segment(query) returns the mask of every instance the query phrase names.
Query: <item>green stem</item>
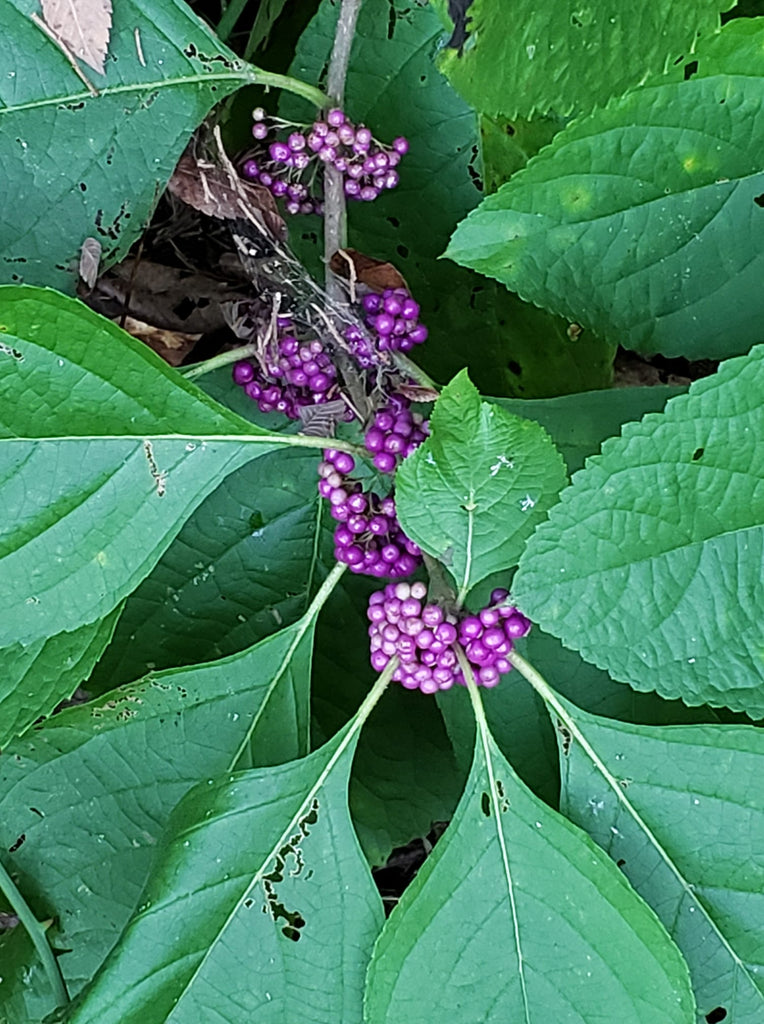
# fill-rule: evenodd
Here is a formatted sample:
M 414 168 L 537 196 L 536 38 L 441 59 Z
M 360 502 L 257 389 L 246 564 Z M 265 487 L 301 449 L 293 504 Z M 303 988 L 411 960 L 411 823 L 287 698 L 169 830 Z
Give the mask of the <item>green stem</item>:
M 229 771 L 235 770 L 247 751 L 253 735 L 265 712 L 270 698 L 284 676 L 294 654 L 312 624 L 347 568 L 344 564 L 337 562 L 318 591 L 306 612 L 296 625 L 295 635 L 283 659 L 280 670 L 276 673 L 260 703 L 259 710 L 254 716 L 238 748 L 229 763 Z M 304 753 L 309 750 L 309 736 L 305 736 Z
M 300 80 L 287 75 L 266 71 L 251 65 L 247 69 L 247 76 L 251 84 L 260 85 L 266 88 L 278 88 L 302 97 L 312 103 L 318 108 L 322 108 L 328 105 L 329 101 L 328 97 L 318 88 Z
M 219 354 L 203 362 L 184 369 L 180 372 L 186 379 L 193 380 L 222 367 L 257 354 L 258 348 L 257 343 L 252 343 Z
M 42 962 L 44 970 L 52 990 L 57 1008 L 66 1005 L 69 999 L 58 964 L 45 935 L 44 929 L 33 913 L 3 865 L 0 862 L 0 889 L 29 935 Z

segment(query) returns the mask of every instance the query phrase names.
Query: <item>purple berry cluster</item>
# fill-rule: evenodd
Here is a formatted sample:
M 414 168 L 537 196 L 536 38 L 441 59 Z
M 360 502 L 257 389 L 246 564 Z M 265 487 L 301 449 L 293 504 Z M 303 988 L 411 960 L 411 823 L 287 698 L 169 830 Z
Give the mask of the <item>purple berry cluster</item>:
M 428 335 L 427 327 L 419 321 L 420 307 L 404 288 L 387 288 L 382 294 L 372 293 L 365 295 L 362 301 L 365 323 L 377 336 L 377 346 L 380 351 L 390 350 L 408 352 L 416 345 L 425 341 Z
M 277 344 L 275 358 L 257 362 L 253 360 L 242 360 L 235 363 L 233 369 L 233 379 L 258 405 L 262 412 L 279 412 L 292 419 L 299 419 L 299 408 L 328 402 L 336 385 L 337 371 L 319 339 L 301 342 L 291 333 L 281 334 Z M 283 330 L 291 330 L 291 320 L 281 317 L 277 325 Z
M 459 665 L 455 646 L 460 643 L 473 669 L 476 682 L 485 687 L 495 686 L 512 667 L 507 657 L 513 648 L 514 641 L 530 632 L 530 622 L 514 607 L 507 603 L 507 590 L 495 590 L 491 595 L 491 604 L 476 615 L 468 615 L 460 620 L 436 603 L 422 604 L 428 591 L 424 583 L 397 582 L 371 595 L 368 608 L 371 663 L 376 672 L 381 672 L 395 656 L 399 661 L 391 677 L 408 689 L 418 689 L 427 694 L 449 689 L 456 683 L 465 685 L 465 678 Z
M 392 407 L 378 410 L 371 426 L 367 429 L 364 440 L 367 451 L 373 455 L 373 464 L 379 472 L 390 474 L 394 473 L 399 463 L 415 450 L 425 439 L 429 432 L 428 424 L 420 414 L 413 413 L 406 406 L 395 412 Z
M 321 196 L 316 192 L 315 175 L 317 164 L 332 165 L 342 174 L 344 191 L 347 197 L 364 201 L 374 201 L 384 190 L 395 188 L 399 179 L 396 167 L 410 146 L 404 137 L 397 137 L 389 147 L 374 139 L 370 130 L 362 124 L 355 125 L 339 107 L 329 110 L 325 119 L 318 119 L 309 126 L 303 126 L 268 117 L 261 107 L 253 111 L 254 122 L 252 134 L 262 147 L 257 157 L 246 160 L 242 167 L 243 176 L 265 187 L 276 197 L 283 199 L 288 213 L 323 213 Z
M 363 491 L 361 483 L 348 475 L 355 469 L 355 461 L 350 454 L 332 449 L 327 449 L 319 466 L 319 494 L 330 503 L 332 517 L 339 523 L 334 532 L 335 558 L 340 562 L 348 565 L 352 572 L 383 578 L 402 578 L 414 572 L 421 562 L 421 552 L 418 546 L 403 533 L 397 518 L 394 499 L 390 496 L 381 499 L 375 494 Z

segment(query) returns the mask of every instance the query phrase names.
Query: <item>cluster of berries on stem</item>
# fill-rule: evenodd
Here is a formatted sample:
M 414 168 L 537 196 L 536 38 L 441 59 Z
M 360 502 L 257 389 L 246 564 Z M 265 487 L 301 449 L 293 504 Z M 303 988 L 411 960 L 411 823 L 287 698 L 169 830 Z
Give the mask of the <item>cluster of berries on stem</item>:
M 287 317 L 277 317 L 277 338 L 270 351 L 266 350 L 261 360 L 251 359 L 236 361 L 233 370 L 233 379 L 258 406 L 262 412 L 278 412 L 292 419 L 298 419 L 300 407 L 322 404 L 332 399 L 337 390 L 337 370 L 319 338 L 301 342 L 294 334 L 292 320 Z
M 455 684 L 466 684 L 456 650 L 457 643 L 461 646 L 478 685 L 491 688 L 512 668 L 508 658 L 515 640 L 528 634 L 531 623 L 508 600 L 508 592 L 504 589 L 492 591 L 490 605 L 475 615 L 458 616 L 435 603 L 424 603 L 428 588 L 421 582 L 398 582 L 372 594 L 368 606 L 371 666 L 380 673 L 394 657 L 399 660 L 391 678 L 408 689 L 417 689 L 427 694 L 449 689 Z
M 344 192 L 347 198 L 373 202 L 384 190 L 395 188 L 399 180 L 396 167 L 409 148 L 408 140 L 401 136 L 387 146 L 374 139 L 370 130 L 362 124 L 355 125 L 339 107 L 329 110 L 325 118 L 316 119 L 311 125 L 300 125 L 267 115 L 261 107 L 253 110 L 252 134 L 259 146 L 254 155 L 245 160 L 241 168 L 244 177 L 265 187 L 276 197 L 284 201 L 286 211 L 291 214 L 323 213 L 321 183 L 317 179 L 316 170 L 319 165 L 331 165 L 342 174 Z

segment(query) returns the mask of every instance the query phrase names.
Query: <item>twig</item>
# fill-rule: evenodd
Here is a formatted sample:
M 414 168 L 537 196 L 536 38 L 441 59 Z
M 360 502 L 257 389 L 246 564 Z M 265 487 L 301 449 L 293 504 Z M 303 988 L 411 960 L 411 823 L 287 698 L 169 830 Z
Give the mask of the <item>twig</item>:
M 329 164 L 325 169 L 324 182 L 324 250 L 326 291 L 331 299 L 338 302 L 343 296 L 342 285 L 330 268 L 331 257 L 337 251 L 346 247 L 346 207 L 342 174 Z M 342 106 L 344 97 L 345 83 L 355 29 L 362 0 L 342 0 L 327 77 L 327 92 L 332 103 Z
M 66 58 L 75 73 L 85 85 L 92 97 L 97 97 L 100 95 L 98 91 L 86 76 L 77 63 L 76 59 L 67 46 L 39 16 L 35 12 L 31 12 L 30 18 L 59 49 Z

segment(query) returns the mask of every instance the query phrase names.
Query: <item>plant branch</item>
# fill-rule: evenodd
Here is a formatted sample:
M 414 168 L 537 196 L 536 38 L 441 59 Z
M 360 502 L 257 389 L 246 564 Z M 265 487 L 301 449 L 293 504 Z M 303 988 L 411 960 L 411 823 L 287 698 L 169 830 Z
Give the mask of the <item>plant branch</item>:
M 252 65 L 246 65 L 247 77 L 251 84 L 260 85 L 266 88 L 278 88 L 302 97 L 312 103 L 317 107 L 321 108 L 327 105 L 329 98 L 318 88 L 293 77 L 273 72 L 269 72 Z
M 43 927 L 37 919 L 3 865 L 0 862 L 0 889 L 28 934 L 42 962 L 45 973 L 52 990 L 57 1008 L 66 1005 L 69 999 L 58 964 L 48 941 Z
M 181 370 L 181 375 L 188 380 L 194 380 L 215 370 L 247 358 L 252 355 L 257 355 L 258 347 L 256 343 L 244 346 L 221 353 L 203 362 Z
M 325 168 L 324 179 L 324 250 L 326 291 L 332 300 L 337 301 L 343 297 L 342 285 L 330 268 L 331 258 L 336 251 L 346 248 L 346 206 L 342 174 L 330 165 Z M 331 103 L 342 106 L 344 98 L 345 83 L 355 29 L 362 0 L 342 0 L 327 77 L 327 92 Z

